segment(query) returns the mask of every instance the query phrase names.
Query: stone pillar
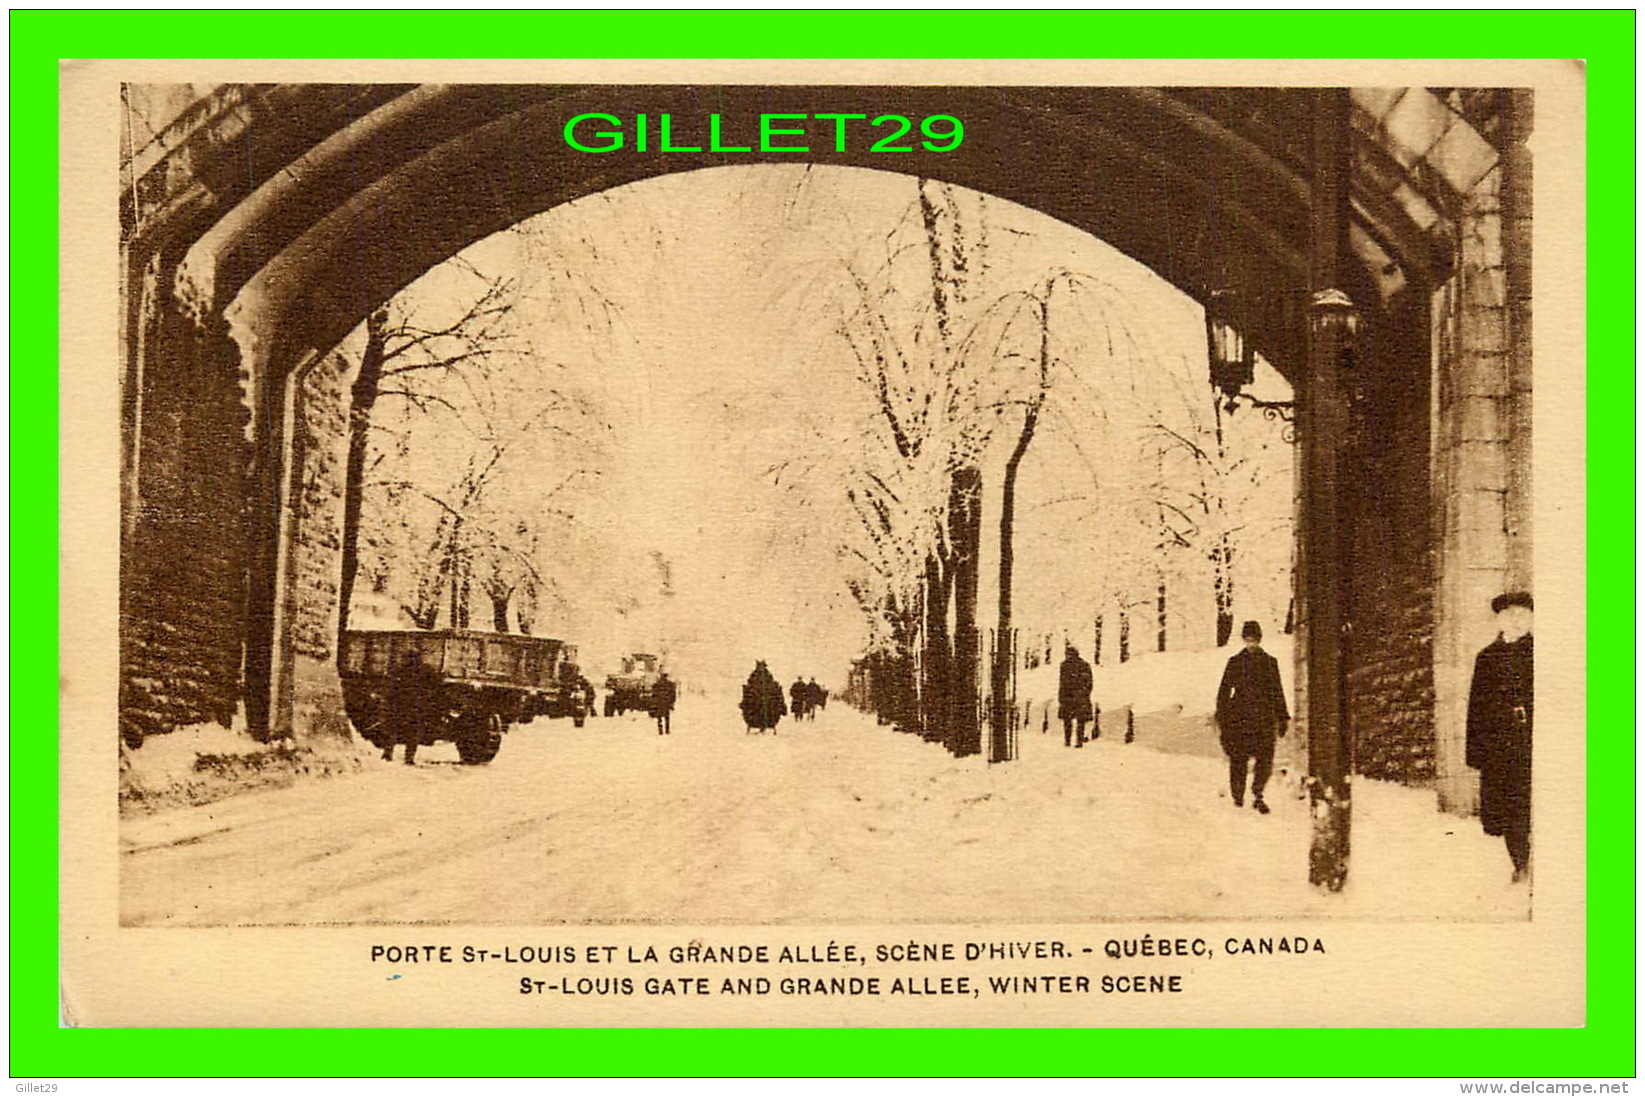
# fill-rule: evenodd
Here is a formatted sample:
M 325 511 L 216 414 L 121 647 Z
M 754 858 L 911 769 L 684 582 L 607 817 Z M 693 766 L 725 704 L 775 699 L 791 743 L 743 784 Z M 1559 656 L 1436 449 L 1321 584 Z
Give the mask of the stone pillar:
M 342 564 L 343 495 L 347 466 L 352 359 L 336 350 L 308 373 L 302 385 L 297 431 L 301 434 L 301 462 L 293 469 L 296 500 L 292 509 L 296 526 L 291 538 L 293 557 L 289 565 L 290 608 L 287 625 L 292 653 L 293 735 L 349 735 L 336 656 Z
M 1436 489 L 1436 614 L 1435 647 L 1436 788 L 1441 809 L 1466 814 L 1477 809 L 1478 779 L 1464 763 L 1466 701 L 1475 654 L 1496 635 L 1488 604 L 1493 596 L 1530 578 L 1529 303 L 1523 300 L 1524 355 L 1515 355 L 1502 212 L 1504 173 L 1501 165 L 1489 172 L 1463 201 L 1458 223 L 1457 273 L 1433 297 L 1435 408 L 1433 458 Z M 1515 275 L 1516 290 L 1529 276 L 1522 270 Z M 1525 249 L 1528 253 L 1529 227 L 1525 226 Z
M 254 737 L 265 741 L 291 735 L 291 682 L 293 659 L 291 648 L 289 571 L 293 555 L 289 541 L 297 526 L 289 512 L 297 497 L 291 479 L 301 462 L 295 422 L 299 414 L 301 379 L 277 344 L 278 327 L 268 324 L 259 299 L 240 299 L 231 311 L 235 339 L 246 363 L 251 396 L 250 469 L 246 482 L 247 548 L 243 609 L 245 622 L 244 685 L 248 729 Z

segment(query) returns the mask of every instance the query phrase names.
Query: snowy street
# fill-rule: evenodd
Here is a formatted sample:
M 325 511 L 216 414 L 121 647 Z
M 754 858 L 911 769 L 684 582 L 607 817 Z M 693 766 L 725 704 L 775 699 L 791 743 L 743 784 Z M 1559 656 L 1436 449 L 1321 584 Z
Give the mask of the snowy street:
M 666 739 L 642 716 L 591 719 L 584 729 L 546 718 L 513 730 L 489 767 L 463 767 L 449 743 L 425 748 L 415 769 L 375 759 L 363 772 L 122 821 L 122 923 L 129 925 L 311 924 L 315 923 L 844 922 L 1076 921 L 1134 917 L 1225 918 L 1329 917 L 1506 921 L 1527 916 L 1528 891 L 1511 884 L 1500 842 L 1481 835 L 1477 821 L 1438 814 L 1427 792 L 1362 780 L 1356 784 L 1351 883 L 1342 896 L 1316 895 L 1306 882 L 1308 819 L 1292 784 L 1271 785 L 1269 817 L 1231 805 L 1221 763 L 1103 739 L 1082 750 L 1065 749 L 1059 732 L 1023 731 L 1020 762 L 990 767 L 881 727 L 837 700 L 814 722 L 783 721 L 775 736 L 745 734 L 731 700 L 687 695 Z

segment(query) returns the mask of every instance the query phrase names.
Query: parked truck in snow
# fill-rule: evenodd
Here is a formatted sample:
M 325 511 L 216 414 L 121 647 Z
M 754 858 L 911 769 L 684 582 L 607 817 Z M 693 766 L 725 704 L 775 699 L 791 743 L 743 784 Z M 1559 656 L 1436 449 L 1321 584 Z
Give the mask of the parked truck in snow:
M 622 673 L 607 676 L 604 710 L 606 716 L 616 716 L 628 711 L 650 711 L 653 690 L 659 677 L 660 657 L 649 653 L 635 653 L 622 659 Z
M 464 764 L 485 764 L 495 757 L 508 728 L 540 716 L 569 717 L 581 728 L 588 713 L 588 686 L 577 665 L 577 648 L 553 638 L 464 630 L 350 629 L 342 635 L 340 667 L 346 710 L 357 733 L 380 749 L 401 740 L 391 708 L 392 678 L 413 659 L 435 702 L 419 722 L 419 743 L 454 741 Z

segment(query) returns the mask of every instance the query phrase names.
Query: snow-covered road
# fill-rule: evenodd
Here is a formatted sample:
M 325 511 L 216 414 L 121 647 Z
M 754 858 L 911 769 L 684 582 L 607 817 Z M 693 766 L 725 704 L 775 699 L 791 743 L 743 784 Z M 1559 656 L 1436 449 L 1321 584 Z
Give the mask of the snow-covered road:
M 1024 731 L 1019 762 L 991 767 L 883 728 L 837 702 L 813 723 L 783 722 L 776 735 L 745 735 L 730 700 L 686 696 L 666 739 L 643 716 L 590 720 L 583 730 L 546 718 L 512 731 L 489 767 L 462 767 L 449 743 L 425 749 L 416 768 L 373 760 L 364 772 L 121 821 L 121 912 L 124 925 L 377 923 L 752 922 L 880 923 L 1313 916 L 1364 918 L 1503 920 L 1527 916 L 1528 890 L 1511 884 L 1501 842 L 1481 835 L 1476 821 L 1438 814 L 1430 793 L 1365 781 L 1356 784 L 1352 880 L 1344 895 L 1317 895 L 1306 882 L 1308 819 L 1293 787 L 1274 787 L 1270 817 L 1232 807 L 1220 763 L 1103 739 L 1079 752 L 1063 749 L 1059 735 Z

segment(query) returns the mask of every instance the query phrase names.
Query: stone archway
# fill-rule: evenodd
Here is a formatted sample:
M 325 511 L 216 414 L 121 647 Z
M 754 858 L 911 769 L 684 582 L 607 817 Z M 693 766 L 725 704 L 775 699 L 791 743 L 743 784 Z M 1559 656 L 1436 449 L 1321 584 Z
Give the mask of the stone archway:
M 259 734 L 288 732 L 285 523 L 294 375 L 402 286 L 472 241 L 562 202 L 638 179 L 730 162 L 814 161 L 923 174 L 1013 200 L 1101 237 L 1202 302 L 1216 289 L 1244 293 L 1247 336 L 1294 384 L 1302 410 L 1300 579 L 1307 724 L 1321 770 L 1436 781 L 1447 806 L 1466 808 L 1469 792 L 1454 755 L 1458 669 L 1478 637 L 1471 611 L 1484 588 L 1528 582 L 1529 323 L 1528 92 L 1292 89 L 722 87 L 227 85 L 198 100 L 124 162 L 122 717 L 137 732 L 227 716 L 241 703 Z M 565 121 L 584 111 L 678 117 L 883 112 L 892 93 L 899 113 L 963 116 L 968 138 L 956 153 L 873 154 L 860 144 L 838 153 L 572 152 L 562 140 Z M 1310 294 L 1339 289 L 1359 307 L 1351 359 L 1341 330 L 1308 321 Z M 181 580 L 158 582 L 158 561 Z

